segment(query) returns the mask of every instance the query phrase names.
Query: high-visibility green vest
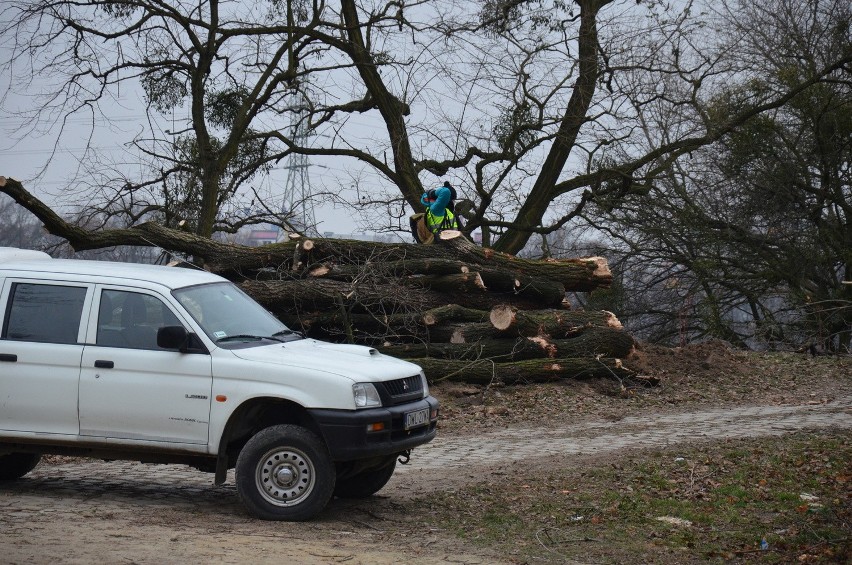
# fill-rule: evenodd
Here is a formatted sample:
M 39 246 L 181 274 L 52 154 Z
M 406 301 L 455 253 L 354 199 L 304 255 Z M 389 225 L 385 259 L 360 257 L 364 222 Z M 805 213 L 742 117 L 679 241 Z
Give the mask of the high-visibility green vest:
M 446 209 L 446 214 L 443 216 L 434 216 L 431 211 L 427 210 L 425 218 L 426 224 L 430 231 L 434 233 L 444 229 L 458 229 L 458 223 L 455 216 L 452 211 Z

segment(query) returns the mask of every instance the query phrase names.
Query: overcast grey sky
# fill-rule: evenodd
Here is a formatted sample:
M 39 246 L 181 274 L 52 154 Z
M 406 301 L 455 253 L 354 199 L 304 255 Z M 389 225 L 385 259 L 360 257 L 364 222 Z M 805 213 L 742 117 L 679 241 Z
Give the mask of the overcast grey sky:
M 53 205 L 61 206 L 70 202 L 64 191 L 87 173 L 79 166 L 79 160 L 87 146 L 106 161 L 123 163 L 128 172 L 142 160 L 129 143 L 141 129 L 146 120 L 145 108 L 139 92 L 133 92 L 103 109 L 112 113 L 109 120 L 78 114 L 67 120 L 63 131 L 59 124 L 42 123 L 34 130 L 16 131 L 26 126 L 24 119 L 15 115 L 15 110 L 29 111 L 36 102 L 23 96 L 9 95 L 5 102 L 5 111 L 0 107 L 0 175 L 17 179 L 31 192 Z M 315 190 L 347 190 L 351 185 L 350 172 L 339 161 L 314 159 L 309 170 L 309 177 Z M 361 231 L 352 210 L 327 205 L 315 208 L 319 232 L 330 231 L 341 233 Z M 282 162 L 274 168 L 268 178 L 259 178 L 255 184 L 261 193 L 280 198 L 286 184 L 287 176 L 286 163 Z M 382 124 L 365 119 L 358 125 L 366 130 L 380 128 Z M 8 77 L 0 75 L 0 92 L 7 92 Z

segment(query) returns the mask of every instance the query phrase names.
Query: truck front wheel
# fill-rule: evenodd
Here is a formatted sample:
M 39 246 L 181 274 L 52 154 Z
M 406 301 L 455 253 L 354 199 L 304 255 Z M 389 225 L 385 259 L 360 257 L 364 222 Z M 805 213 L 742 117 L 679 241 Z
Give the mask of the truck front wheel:
M 323 442 L 313 433 L 299 426 L 291 425 L 276 425 L 260 431 L 249 440 L 241 451 L 236 464 L 236 485 L 239 498 L 251 515 L 264 520 L 300 521 L 310 519 L 323 510 L 331 497 L 335 486 L 334 466 Z

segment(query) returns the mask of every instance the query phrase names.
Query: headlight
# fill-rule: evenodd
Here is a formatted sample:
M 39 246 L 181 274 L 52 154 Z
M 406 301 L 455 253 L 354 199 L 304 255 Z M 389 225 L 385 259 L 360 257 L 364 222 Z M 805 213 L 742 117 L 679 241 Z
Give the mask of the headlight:
M 424 371 L 421 370 L 420 375 L 422 381 L 423 393 L 423 398 L 425 398 L 429 396 L 429 388 L 427 379 L 425 375 Z
M 353 392 L 356 408 L 381 407 L 382 403 L 378 393 L 375 387 L 372 383 L 357 383 L 353 385 Z

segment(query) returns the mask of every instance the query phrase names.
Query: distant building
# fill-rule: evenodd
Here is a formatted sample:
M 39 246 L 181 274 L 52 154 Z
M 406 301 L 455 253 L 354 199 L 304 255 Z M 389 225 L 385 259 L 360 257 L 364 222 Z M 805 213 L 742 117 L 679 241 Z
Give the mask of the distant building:
M 250 231 L 246 239 L 246 245 L 253 247 L 257 247 L 278 242 L 281 236 L 281 232 L 278 230 L 269 229 L 265 230 L 255 229 Z

